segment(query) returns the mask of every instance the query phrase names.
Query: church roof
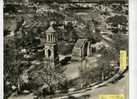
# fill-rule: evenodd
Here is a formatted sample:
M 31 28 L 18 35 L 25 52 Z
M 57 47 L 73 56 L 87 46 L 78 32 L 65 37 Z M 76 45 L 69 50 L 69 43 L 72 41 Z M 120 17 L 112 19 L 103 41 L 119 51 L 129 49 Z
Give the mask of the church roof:
M 46 31 L 47 33 L 51 32 L 51 33 L 55 32 L 55 30 L 51 25 Z
M 88 39 L 78 39 L 75 45 L 76 48 L 81 48 L 83 45 L 83 43 L 84 45 L 87 40 Z

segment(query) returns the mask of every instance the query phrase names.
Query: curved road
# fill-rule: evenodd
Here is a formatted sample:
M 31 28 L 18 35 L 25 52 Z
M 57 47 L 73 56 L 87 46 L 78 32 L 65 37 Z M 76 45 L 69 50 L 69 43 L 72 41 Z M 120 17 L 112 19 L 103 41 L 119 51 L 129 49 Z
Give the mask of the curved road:
M 82 90 L 81 92 L 73 94 L 72 96 L 76 97 L 85 96 L 89 96 L 88 99 L 99 99 L 99 95 L 106 94 L 124 94 L 126 98 L 124 99 L 128 99 L 128 72 L 127 74 L 126 72 L 125 77 L 118 81 L 113 84 L 110 83 L 105 86 L 93 89 L 95 88 L 93 87 L 92 89 L 90 88 L 86 90 Z M 55 99 L 67 99 L 68 96 L 61 96 L 63 97 L 52 98 Z
M 93 89 L 95 88 L 90 89 L 92 88 L 90 88 L 85 90 L 80 91 L 82 92 L 75 93 L 71 96 L 77 97 L 84 96 L 89 96 L 88 99 L 99 99 L 99 95 L 106 94 L 124 94 L 126 98 L 124 99 L 128 99 L 128 72 L 127 74 L 126 72 L 125 77 L 113 84 L 108 84 L 105 86 Z M 34 97 L 34 95 L 33 94 L 29 94 L 29 95 L 13 96 L 12 96 L 7 99 L 33 99 Z M 54 99 L 67 99 L 68 96 L 60 96 L 62 97 L 51 98 Z

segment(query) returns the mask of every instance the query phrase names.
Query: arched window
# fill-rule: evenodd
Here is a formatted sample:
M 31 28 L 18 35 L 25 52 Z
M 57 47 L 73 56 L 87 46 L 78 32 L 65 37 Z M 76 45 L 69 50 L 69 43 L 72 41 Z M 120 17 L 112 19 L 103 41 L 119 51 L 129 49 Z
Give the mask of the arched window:
M 51 42 L 53 42 L 53 35 L 51 35 Z
M 50 38 L 50 35 L 48 35 L 48 43 L 51 39 Z
M 48 57 L 52 56 L 51 55 L 51 52 L 48 48 Z

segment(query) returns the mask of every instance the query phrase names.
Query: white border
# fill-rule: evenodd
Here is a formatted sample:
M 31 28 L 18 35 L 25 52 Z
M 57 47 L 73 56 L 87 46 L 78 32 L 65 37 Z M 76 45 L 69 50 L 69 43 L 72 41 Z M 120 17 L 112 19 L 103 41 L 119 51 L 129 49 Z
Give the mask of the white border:
M 137 73 L 137 12 L 136 14 L 137 10 L 136 11 L 137 7 L 137 0 L 129 0 L 129 55 L 130 53 L 129 58 L 129 71 L 130 69 L 129 76 L 129 99 L 137 99 L 137 75 L 136 77 Z
M 4 1 L 0 0 L 0 99 L 3 99 L 3 2 Z

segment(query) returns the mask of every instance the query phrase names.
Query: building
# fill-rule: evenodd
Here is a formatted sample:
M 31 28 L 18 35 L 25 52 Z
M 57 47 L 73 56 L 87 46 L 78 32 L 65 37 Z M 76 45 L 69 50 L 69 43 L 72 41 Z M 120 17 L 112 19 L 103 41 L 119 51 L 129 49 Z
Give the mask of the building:
M 73 49 L 72 54 L 72 60 L 76 60 L 80 61 L 84 59 L 86 56 L 90 56 L 90 52 L 89 48 L 90 42 L 86 39 L 81 39 L 77 40 L 77 41 Z
M 52 26 L 51 26 L 47 29 L 46 34 L 46 42 L 44 46 L 45 56 L 45 61 L 46 63 L 50 63 L 50 65 L 54 65 L 53 66 L 58 64 L 59 62 L 58 49 L 57 51 L 58 48 L 56 43 L 56 39 L 55 34 L 56 32 Z

